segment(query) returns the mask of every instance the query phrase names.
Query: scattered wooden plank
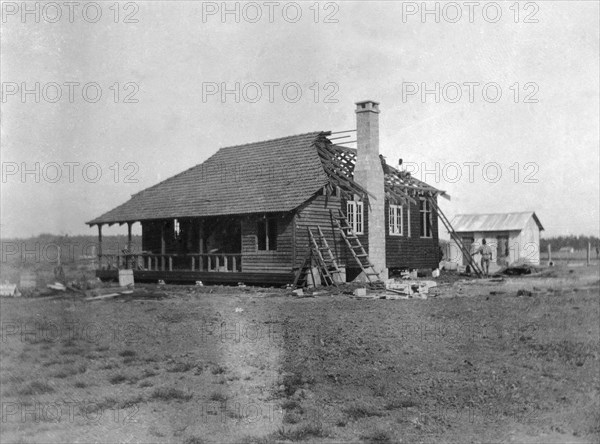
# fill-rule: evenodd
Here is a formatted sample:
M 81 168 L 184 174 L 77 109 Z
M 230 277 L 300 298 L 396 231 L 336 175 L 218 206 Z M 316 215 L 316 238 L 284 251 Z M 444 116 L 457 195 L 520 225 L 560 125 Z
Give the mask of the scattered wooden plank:
M 116 297 L 120 295 L 120 293 L 109 293 L 111 294 L 106 294 L 98 296 L 88 297 L 84 299 L 87 301 L 91 301 L 107 299 Z

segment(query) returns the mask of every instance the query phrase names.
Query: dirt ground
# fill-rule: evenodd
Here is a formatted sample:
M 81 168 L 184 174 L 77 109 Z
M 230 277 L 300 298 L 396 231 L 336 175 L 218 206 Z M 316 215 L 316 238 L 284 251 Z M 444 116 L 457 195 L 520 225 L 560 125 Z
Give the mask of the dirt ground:
M 88 302 L 78 294 L 50 297 L 3 299 L 1 314 L 2 443 L 19 442 L 153 442 L 216 443 L 327 442 L 514 442 L 519 443 L 600 442 L 599 267 L 554 267 L 538 275 L 497 279 L 467 279 L 454 275 L 443 275 L 427 300 L 363 300 L 338 291 L 305 298 L 293 298 L 289 291 L 278 289 L 138 285 L 133 295 Z

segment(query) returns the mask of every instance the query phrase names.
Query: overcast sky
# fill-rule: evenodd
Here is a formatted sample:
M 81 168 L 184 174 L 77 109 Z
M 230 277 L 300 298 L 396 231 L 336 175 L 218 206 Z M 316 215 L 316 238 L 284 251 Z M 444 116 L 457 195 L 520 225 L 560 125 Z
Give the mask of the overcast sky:
M 548 236 L 563 234 L 598 234 L 600 221 L 599 110 L 599 2 L 538 2 L 509 8 L 515 2 L 501 3 L 501 14 L 486 1 L 472 11 L 463 3 L 437 4 L 441 14 L 420 15 L 421 2 L 359 2 L 286 4 L 238 4 L 241 13 L 220 17 L 221 2 L 133 2 L 110 8 L 113 2 L 71 11 L 63 4 L 60 18 L 55 7 L 40 7 L 39 23 L 34 14 L 22 16 L 21 2 L 3 4 L 1 51 L 3 100 L 1 112 L 2 148 L 1 237 L 26 236 L 42 233 L 96 234 L 83 223 L 126 201 L 130 195 L 205 160 L 221 147 L 318 130 L 338 131 L 355 128 L 354 102 L 369 98 L 380 102 L 381 151 L 392 165 L 401 158 L 417 177 L 448 192 L 453 200 L 441 204 L 447 214 L 536 210 Z M 239 104 L 234 95 L 208 94 L 223 85 L 232 90 L 240 82 Z M 40 93 L 21 96 L 23 86 L 34 91 L 38 81 Z M 421 95 L 422 86 L 434 91 L 437 81 L 441 93 Z M 72 103 L 67 82 L 74 82 Z M 97 90 L 95 81 L 103 95 L 94 103 Z M 23 177 L 23 166 L 33 171 Z M 108 231 L 126 233 L 125 227 Z M 257 83 L 263 95 L 257 99 Z M 463 89 L 458 98 L 456 84 Z

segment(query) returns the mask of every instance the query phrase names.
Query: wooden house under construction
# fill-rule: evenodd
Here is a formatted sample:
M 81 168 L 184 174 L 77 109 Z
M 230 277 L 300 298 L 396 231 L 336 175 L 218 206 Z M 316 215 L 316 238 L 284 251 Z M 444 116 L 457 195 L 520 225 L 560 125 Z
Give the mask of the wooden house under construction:
M 370 280 L 385 279 L 391 269 L 436 268 L 439 262 L 437 197 L 444 193 L 387 164 L 379 152 L 379 103 L 370 101 L 356 103 L 357 133 L 357 149 L 337 145 L 331 132 L 320 131 L 221 149 L 203 163 L 137 193 L 131 200 L 86 223 L 98 227 L 100 245 L 97 277 L 116 280 L 120 268 L 132 268 L 136 280 L 176 282 L 283 284 L 306 281 L 305 277 L 316 272 L 323 280 L 350 281 L 360 277 Z M 133 252 L 130 248 L 117 255 L 103 254 L 101 247 L 103 225 L 127 224 L 130 240 L 132 224 L 142 223 L 142 251 Z

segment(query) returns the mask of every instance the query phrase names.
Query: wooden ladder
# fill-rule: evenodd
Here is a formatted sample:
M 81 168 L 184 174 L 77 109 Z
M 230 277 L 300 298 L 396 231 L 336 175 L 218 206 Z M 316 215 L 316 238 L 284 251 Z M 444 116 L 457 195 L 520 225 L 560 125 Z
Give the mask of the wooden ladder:
M 303 287 L 306 283 L 306 278 L 309 272 L 313 273 L 312 266 L 315 261 L 323 284 L 328 286 L 331 285 L 337 286 L 337 283 L 333 275 L 341 273 L 334 256 L 320 227 L 321 226 L 317 226 L 319 242 L 309 227 L 307 229 L 310 245 L 309 250 L 302 265 L 296 274 L 293 285 L 297 287 L 300 281 Z M 313 282 L 315 281 L 313 275 Z
M 333 275 L 342 273 L 337 263 L 334 255 L 330 248 L 322 230 L 320 226 L 317 226 L 319 241 L 318 243 L 310 228 L 308 228 L 309 237 L 311 242 L 312 248 L 315 254 L 321 275 L 324 281 L 328 285 L 332 285 L 337 286 L 337 283 L 333 276 Z
M 458 235 L 455 231 L 450 222 L 445 215 L 441 210 L 437 204 L 436 199 L 432 196 L 428 196 L 427 198 L 445 227 L 449 232 L 451 237 L 457 245 L 460 250 L 463 254 L 463 256 L 468 258 L 469 264 L 475 272 L 479 277 L 483 276 L 483 272 L 479 266 L 473 258 L 470 252 L 466 248 Z
M 339 230 L 347 246 L 355 260 L 367 278 L 368 282 L 372 282 L 380 280 L 380 274 L 376 271 L 359 239 L 354 232 L 352 228 L 348 223 L 347 219 L 339 208 L 337 217 L 333 213 L 331 209 L 330 211 L 333 222 Z
M 293 288 L 303 287 L 307 285 L 307 279 L 309 272 L 312 276 L 312 280 L 314 284 L 315 281 L 313 271 L 313 252 L 311 247 L 307 253 L 301 266 L 296 273 L 293 284 Z

